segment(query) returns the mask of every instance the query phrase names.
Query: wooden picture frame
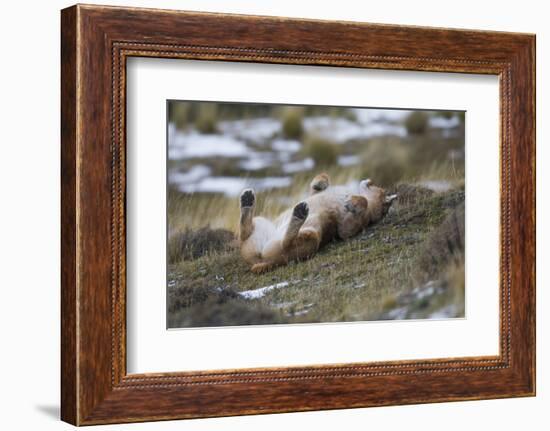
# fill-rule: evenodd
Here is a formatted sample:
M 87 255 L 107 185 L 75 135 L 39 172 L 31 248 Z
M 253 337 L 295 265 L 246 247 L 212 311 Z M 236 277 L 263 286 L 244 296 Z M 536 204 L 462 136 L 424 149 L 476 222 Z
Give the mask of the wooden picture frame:
M 232 15 L 79 5 L 62 10 L 61 40 L 62 202 L 62 234 L 61 417 L 66 422 L 81 425 L 360 407 L 525 396 L 535 395 L 535 35 L 523 34 Z M 470 357 L 277 368 L 128 375 L 126 371 L 125 272 L 125 135 L 126 59 L 133 56 L 348 67 L 401 70 L 453 72 L 499 75 L 500 81 L 501 214 L 500 287 L 500 355 L 492 357 Z

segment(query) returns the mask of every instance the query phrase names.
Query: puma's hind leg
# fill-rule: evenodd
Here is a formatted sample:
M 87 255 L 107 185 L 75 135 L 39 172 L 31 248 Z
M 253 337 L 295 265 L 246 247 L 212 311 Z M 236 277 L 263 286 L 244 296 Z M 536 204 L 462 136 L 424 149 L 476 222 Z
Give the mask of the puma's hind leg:
M 330 179 L 327 173 L 321 173 L 314 178 L 310 184 L 310 194 L 313 195 L 321 192 L 325 190 L 329 187 L 330 183 Z
M 296 239 L 301 228 L 309 214 L 309 208 L 306 202 L 301 202 L 294 207 L 292 215 L 286 231 L 282 241 L 282 248 L 285 252 L 288 248 L 294 241 Z
M 318 251 L 321 241 L 321 237 L 319 229 L 319 222 L 317 214 L 309 217 L 309 207 L 304 201 L 295 206 L 290 224 L 282 244 L 283 249 L 289 260 L 302 260 L 310 257 Z
M 312 227 L 303 227 L 300 231 L 292 244 L 287 251 L 290 260 L 304 260 L 313 256 L 318 250 L 320 246 L 321 237 L 318 231 Z
M 262 273 L 281 265 L 285 265 L 292 260 L 302 260 L 311 257 L 319 249 L 321 236 L 316 227 L 316 215 L 308 219 L 309 209 L 305 202 L 301 202 L 295 206 L 290 221 L 283 239 L 274 239 L 266 244 L 262 252 L 262 261 L 255 264 L 251 267 L 252 272 L 258 273 Z M 307 219 L 307 226 L 304 225 Z
M 320 235 L 313 227 L 306 227 L 299 230 L 298 234 L 287 247 L 286 249 L 283 249 L 281 241 L 274 241 L 267 245 L 262 255 L 264 260 L 251 266 L 251 271 L 257 274 L 264 273 L 282 265 L 286 265 L 290 260 L 304 260 L 309 258 L 315 254 L 319 248 L 320 244 Z
M 241 213 L 240 218 L 240 224 L 239 237 L 242 242 L 246 241 L 252 233 L 254 228 L 253 225 L 253 220 L 255 208 L 255 201 L 256 201 L 253 189 L 247 189 L 242 192 L 240 199 L 240 209 Z
M 296 243 L 300 233 L 300 229 L 303 225 L 308 215 L 309 211 L 307 203 L 301 202 L 295 206 L 284 235 L 282 239 L 275 238 L 268 242 L 263 249 L 261 254 L 262 258 L 261 262 L 254 264 L 251 270 L 256 273 L 264 272 L 278 266 L 287 264 L 289 260 L 295 257 Z

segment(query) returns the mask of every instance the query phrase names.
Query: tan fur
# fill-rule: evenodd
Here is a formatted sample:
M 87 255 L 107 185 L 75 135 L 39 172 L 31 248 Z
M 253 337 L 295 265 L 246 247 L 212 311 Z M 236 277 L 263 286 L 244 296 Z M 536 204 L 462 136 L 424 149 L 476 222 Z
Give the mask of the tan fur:
M 240 229 L 241 255 L 250 266 L 252 272 L 261 273 L 294 260 L 302 260 L 310 258 L 325 244 L 335 239 L 347 239 L 356 235 L 370 224 L 378 221 L 385 215 L 395 196 L 387 197 L 384 190 L 371 184 L 370 180 L 365 180 L 360 183 L 359 190 L 354 190 L 341 186 L 330 186 L 329 176 L 323 173 L 315 177 L 310 185 L 310 196 L 292 208 L 284 212 L 272 221 L 262 217 L 254 217 L 255 199 L 253 190 L 245 190 L 241 196 L 241 212 Z

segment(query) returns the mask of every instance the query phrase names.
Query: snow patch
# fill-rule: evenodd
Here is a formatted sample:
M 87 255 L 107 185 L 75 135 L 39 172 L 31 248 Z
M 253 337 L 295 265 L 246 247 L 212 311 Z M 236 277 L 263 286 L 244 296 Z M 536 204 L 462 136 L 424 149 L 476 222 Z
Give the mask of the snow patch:
M 210 134 L 202 134 L 195 132 L 184 133 L 176 132 L 169 142 L 168 155 L 169 159 L 173 160 L 211 157 L 215 156 L 233 158 L 246 156 L 249 151 L 248 147 L 241 141 L 230 136 Z
M 243 298 L 248 299 L 259 299 L 265 296 L 270 291 L 286 287 L 290 284 L 287 282 L 283 282 L 275 284 L 256 289 L 240 292 L 239 293 Z
M 273 153 L 265 152 L 253 152 L 249 154 L 249 158 L 240 162 L 239 165 L 242 169 L 249 171 L 254 171 L 267 168 L 273 165 L 273 159 L 274 161 Z
M 350 166 L 354 165 L 359 164 L 359 163 L 361 159 L 359 156 L 355 155 L 346 155 L 342 156 L 338 156 L 338 164 L 341 166 Z
M 448 191 L 452 189 L 453 188 L 452 184 L 448 181 L 444 180 L 426 180 L 418 183 L 418 185 L 419 185 L 435 192 L 440 193 Z
M 304 128 L 309 133 L 329 140 L 335 143 L 341 144 L 356 139 L 366 139 L 378 136 L 393 135 L 404 137 L 407 133 L 404 125 L 385 122 L 373 122 L 363 123 L 354 121 L 344 118 L 322 117 L 311 117 L 304 119 Z
M 303 171 L 309 171 L 315 166 L 315 162 L 311 158 L 307 158 L 300 161 L 285 163 L 282 167 L 283 172 L 288 174 Z
M 448 128 L 454 128 L 459 126 L 460 125 L 460 121 L 458 117 L 457 116 L 453 116 L 449 118 L 448 118 L 436 116 L 434 117 L 430 117 L 429 119 L 429 123 L 430 127 L 435 128 L 445 129 Z
M 300 150 L 301 146 L 300 142 L 295 140 L 274 139 L 271 146 L 274 151 L 294 153 Z
M 205 165 L 200 164 L 194 166 L 188 171 L 184 173 L 176 171 L 170 171 L 168 175 L 168 179 L 170 184 L 178 184 L 193 183 L 198 181 L 205 177 L 209 176 L 211 173 L 211 168 Z
M 184 193 L 223 193 L 227 196 L 232 197 L 238 196 L 244 188 L 252 188 L 257 191 L 261 191 L 269 189 L 287 187 L 291 185 L 291 178 L 287 177 L 268 177 L 259 179 L 251 178 L 229 177 L 209 177 L 192 184 L 179 184 L 178 189 Z
M 246 140 L 252 141 L 258 143 L 262 143 L 271 138 L 281 130 L 281 123 L 279 120 L 272 118 L 256 118 L 258 119 L 237 120 L 220 122 L 218 125 L 218 129 L 222 132 L 229 135 Z
M 356 117 L 359 122 L 364 124 L 374 122 L 395 122 L 395 123 L 404 121 L 406 117 L 410 116 L 411 111 L 407 110 L 393 109 L 379 109 L 359 108 L 355 108 L 354 111 Z

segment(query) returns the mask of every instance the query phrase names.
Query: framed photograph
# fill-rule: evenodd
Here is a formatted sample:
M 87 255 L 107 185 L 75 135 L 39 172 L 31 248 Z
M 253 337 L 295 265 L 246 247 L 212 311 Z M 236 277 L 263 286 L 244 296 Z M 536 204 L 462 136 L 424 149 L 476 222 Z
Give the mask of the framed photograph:
M 62 420 L 82 425 L 528 396 L 535 395 L 535 35 L 81 5 L 62 10 L 62 156 Z

